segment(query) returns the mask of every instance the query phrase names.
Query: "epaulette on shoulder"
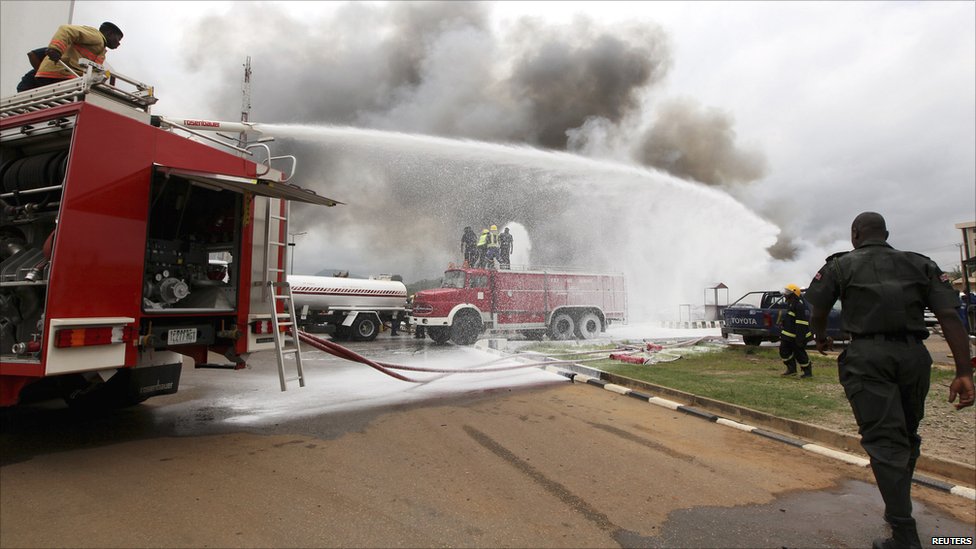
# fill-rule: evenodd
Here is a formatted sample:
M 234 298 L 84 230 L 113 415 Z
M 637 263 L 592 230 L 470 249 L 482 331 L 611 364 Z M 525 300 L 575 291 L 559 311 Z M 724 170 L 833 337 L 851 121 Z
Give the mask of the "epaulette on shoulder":
M 933 261 L 929 257 L 919 253 L 910 251 L 905 252 L 922 258 L 926 260 Z
M 846 251 L 842 252 L 838 252 L 831 255 L 826 258 L 825 262 L 829 262 L 837 258 L 845 255 L 849 253 L 849 251 Z

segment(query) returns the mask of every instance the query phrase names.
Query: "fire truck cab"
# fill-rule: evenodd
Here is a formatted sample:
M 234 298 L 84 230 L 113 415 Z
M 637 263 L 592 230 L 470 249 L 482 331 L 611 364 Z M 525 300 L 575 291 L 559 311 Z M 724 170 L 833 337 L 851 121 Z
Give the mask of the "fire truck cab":
M 153 88 L 115 73 L 113 84 L 99 66 L 91 65 L 84 76 L 0 99 L 0 406 L 11 406 L 32 395 L 58 394 L 71 403 L 100 402 L 127 404 L 178 391 L 183 356 L 190 356 L 198 366 L 207 365 L 210 351 L 225 356 L 231 368 L 243 368 L 250 352 L 273 348 L 272 339 L 252 329 L 279 307 L 269 295 L 268 281 L 284 281 L 288 200 L 331 206 L 337 202 L 287 183 L 292 174 L 270 167 L 274 164 L 296 165 L 294 157 L 272 157 L 267 144 L 217 140 L 150 114 Z

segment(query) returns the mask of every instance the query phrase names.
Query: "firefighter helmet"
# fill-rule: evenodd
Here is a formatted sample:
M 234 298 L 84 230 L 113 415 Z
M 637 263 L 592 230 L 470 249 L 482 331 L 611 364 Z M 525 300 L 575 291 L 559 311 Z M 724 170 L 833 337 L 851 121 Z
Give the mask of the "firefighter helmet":
M 801 289 L 794 284 L 788 284 L 782 291 L 783 295 L 786 296 L 792 294 L 797 297 L 801 297 Z
M 497 230 L 497 226 L 495 225 L 491 225 L 490 230 L 495 231 Z

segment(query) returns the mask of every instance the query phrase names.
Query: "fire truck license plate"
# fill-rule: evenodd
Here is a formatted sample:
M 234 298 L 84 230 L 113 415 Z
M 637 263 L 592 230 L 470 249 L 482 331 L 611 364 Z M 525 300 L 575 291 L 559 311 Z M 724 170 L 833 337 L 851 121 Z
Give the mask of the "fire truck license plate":
M 197 328 L 184 328 L 182 329 L 169 329 L 167 336 L 167 345 L 177 345 L 194 343 L 197 339 Z

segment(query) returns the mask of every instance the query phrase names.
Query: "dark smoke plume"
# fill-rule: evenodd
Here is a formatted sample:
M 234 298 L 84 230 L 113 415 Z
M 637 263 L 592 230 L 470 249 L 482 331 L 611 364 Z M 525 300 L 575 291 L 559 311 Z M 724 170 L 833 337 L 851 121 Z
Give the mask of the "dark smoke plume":
M 766 159 L 760 152 L 742 150 L 735 143 L 736 137 L 731 116 L 717 110 L 705 110 L 690 100 L 672 100 L 658 107 L 658 119 L 645 134 L 635 154 L 641 163 L 659 168 L 681 178 L 694 180 L 712 185 L 722 185 L 751 182 L 764 176 L 766 172 Z
M 583 143 L 594 120 L 618 142 L 633 141 L 625 128 L 645 119 L 643 98 L 667 76 L 672 64 L 670 42 L 661 27 L 647 21 L 606 27 L 582 16 L 560 27 L 525 18 L 500 35 L 491 29 L 491 4 L 472 2 L 395 2 L 384 5 L 345 3 L 331 13 L 298 19 L 260 3 L 239 3 L 228 16 L 206 18 L 188 34 L 188 64 L 225 84 L 215 95 L 215 106 L 222 118 L 236 119 L 240 102 L 240 65 L 228 61 L 253 56 L 252 121 L 333 124 L 499 142 L 514 142 L 566 151 L 571 136 Z M 730 116 L 701 110 L 681 101 L 663 104 L 656 123 L 644 134 L 636 160 L 681 177 L 711 184 L 745 183 L 762 177 L 765 171 L 763 156 L 737 148 Z M 243 34 L 242 29 L 272 29 L 268 32 Z

